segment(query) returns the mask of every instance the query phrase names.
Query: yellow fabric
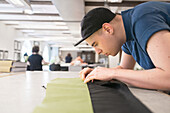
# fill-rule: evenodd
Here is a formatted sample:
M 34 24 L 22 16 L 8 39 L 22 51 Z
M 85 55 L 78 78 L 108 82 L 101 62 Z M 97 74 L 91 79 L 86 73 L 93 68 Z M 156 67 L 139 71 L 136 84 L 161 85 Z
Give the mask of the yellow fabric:
M 11 66 L 12 68 L 12 61 L 0 61 L 0 72 L 10 72 Z
M 0 65 L 0 72 L 10 72 L 11 67 L 1 67 Z
M 93 113 L 93 111 L 90 96 L 87 86 L 87 84 L 85 84 L 78 78 L 57 78 L 47 85 L 46 96 L 44 100 L 41 105 L 38 106 L 34 111 L 34 113 Z

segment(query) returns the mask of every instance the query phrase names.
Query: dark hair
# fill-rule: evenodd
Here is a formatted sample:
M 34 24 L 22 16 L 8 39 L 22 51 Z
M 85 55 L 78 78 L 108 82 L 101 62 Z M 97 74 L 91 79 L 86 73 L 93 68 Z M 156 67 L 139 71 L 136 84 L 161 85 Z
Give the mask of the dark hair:
M 32 48 L 32 52 L 38 53 L 39 51 L 39 46 L 35 46 Z
M 28 56 L 27 52 L 26 54 L 25 52 L 24 56 Z
M 66 55 L 70 57 L 72 55 L 69 53 Z

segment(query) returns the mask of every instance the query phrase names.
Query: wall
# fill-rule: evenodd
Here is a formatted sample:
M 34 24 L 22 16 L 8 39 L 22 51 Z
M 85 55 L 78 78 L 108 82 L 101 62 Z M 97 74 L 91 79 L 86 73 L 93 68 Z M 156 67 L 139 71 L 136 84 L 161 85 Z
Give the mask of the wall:
M 50 57 L 50 63 L 55 63 L 53 62 L 57 63 L 60 63 L 60 60 L 58 54 L 58 47 L 50 47 L 49 51 L 50 49 L 49 59 Z
M 20 34 L 21 36 L 21 33 L 15 32 L 17 31 L 13 28 L 9 26 L 7 26 L 1 22 L 0 23 L 0 50 L 7 50 L 8 52 L 8 59 L 12 59 L 14 58 L 13 54 L 14 56 L 14 40 L 19 37 Z

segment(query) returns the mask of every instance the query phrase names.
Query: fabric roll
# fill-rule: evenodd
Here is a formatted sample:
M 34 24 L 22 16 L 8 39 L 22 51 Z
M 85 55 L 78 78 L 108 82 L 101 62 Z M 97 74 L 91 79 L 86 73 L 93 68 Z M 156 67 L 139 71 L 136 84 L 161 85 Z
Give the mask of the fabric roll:
M 84 84 L 82 80 L 79 78 L 58 78 L 48 83 L 46 91 L 46 96 L 42 103 L 38 106 L 36 107 L 33 113 L 93 113 L 93 110 L 90 97 L 89 90 L 88 92 L 87 84 Z
M 13 63 L 13 61 L 0 61 L 0 72 L 9 72 L 7 73 L 11 72 L 11 68 Z
M 89 81 L 88 86 L 90 94 L 93 107 L 94 113 L 151 113 L 151 111 L 143 104 L 130 92 L 128 88 L 124 83 L 116 81 L 112 82 L 108 82 L 96 81 L 92 82 L 94 83 L 90 82 Z

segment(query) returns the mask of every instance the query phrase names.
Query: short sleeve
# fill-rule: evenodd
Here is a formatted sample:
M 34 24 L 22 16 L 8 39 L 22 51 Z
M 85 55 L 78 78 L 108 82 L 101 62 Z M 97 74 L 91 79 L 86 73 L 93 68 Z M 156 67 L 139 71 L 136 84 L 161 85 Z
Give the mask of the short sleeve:
M 121 47 L 124 52 L 129 55 L 131 55 L 131 54 L 128 48 L 126 42 L 125 45 L 124 43 L 122 47 Z
M 42 55 L 41 57 L 40 55 L 41 59 L 42 61 L 43 59 Z
M 147 53 L 146 50 L 147 43 L 150 37 L 155 33 L 162 30 L 169 30 L 170 32 L 170 26 L 169 28 L 168 21 L 167 23 L 169 17 L 164 14 L 161 14 L 163 13 L 156 11 L 158 12 L 150 13 L 146 14 L 139 19 L 134 23 L 134 29 L 135 37 L 136 37 L 139 44 L 144 51 L 145 52 Z

